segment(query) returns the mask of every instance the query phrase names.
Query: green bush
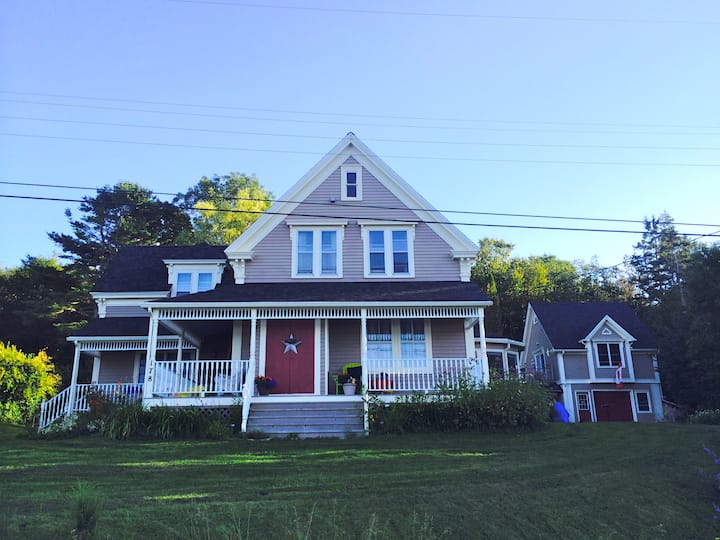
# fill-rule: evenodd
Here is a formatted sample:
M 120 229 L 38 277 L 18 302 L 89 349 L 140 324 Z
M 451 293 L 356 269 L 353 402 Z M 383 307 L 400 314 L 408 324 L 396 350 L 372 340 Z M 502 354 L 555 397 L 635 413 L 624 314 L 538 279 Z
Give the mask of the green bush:
M 688 422 L 698 424 L 720 425 L 720 409 L 700 410 L 693 414 L 688 417 Z
M 13 423 L 29 423 L 38 411 L 43 400 L 53 396 L 60 384 L 60 376 L 54 372 L 54 367 L 50 359 L 45 352 L 41 351 L 36 355 L 24 353 L 13 345 L 0 343 L 0 421 L 5 421 Z
M 510 428 L 532 428 L 547 422 L 552 405 L 552 397 L 540 383 L 511 380 L 493 381 L 488 387 L 477 388 L 467 379 L 454 386 L 441 384 L 436 394 L 423 394 L 415 393 L 388 404 L 376 399 L 370 405 L 370 428 L 373 433 L 439 432 L 476 430 L 492 430 Z

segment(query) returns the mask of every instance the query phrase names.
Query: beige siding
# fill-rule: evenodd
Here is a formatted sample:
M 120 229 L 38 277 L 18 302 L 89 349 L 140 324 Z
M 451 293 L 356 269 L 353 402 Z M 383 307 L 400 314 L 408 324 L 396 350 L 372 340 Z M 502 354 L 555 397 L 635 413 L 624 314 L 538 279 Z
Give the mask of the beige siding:
M 343 255 L 343 281 L 364 281 L 364 263 L 361 227 L 357 220 L 383 220 L 388 219 L 415 222 L 418 218 L 416 214 L 403 205 L 399 199 L 365 169 L 363 169 L 363 201 L 341 201 L 340 169 L 338 168 L 294 210 L 290 218 L 295 222 L 311 224 L 328 217 L 346 220 L 342 249 Z M 284 222 L 275 227 L 255 248 L 253 259 L 246 265 L 246 282 L 280 282 L 290 280 L 292 274 L 291 231 L 289 226 Z M 459 263 L 453 259 L 449 245 L 426 224 L 420 223 L 415 226 L 414 254 L 415 277 L 410 279 L 433 281 L 450 281 L 459 280 Z M 337 278 L 315 278 L 326 281 L 337 281 Z M 327 204 L 331 198 L 336 198 L 336 204 Z
M 653 365 L 653 359 L 651 353 L 637 352 L 632 352 L 633 360 L 633 365 L 636 379 L 655 379 L 656 375 Z
M 432 356 L 435 358 L 463 358 L 467 357 L 465 338 L 464 321 L 460 319 L 436 319 L 431 321 Z
M 98 383 L 103 384 L 120 382 L 125 383 L 134 382 L 133 379 L 135 352 L 131 351 L 122 351 L 120 352 L 103 352 L 101 358 L 100 370 L 98 378 Z
M 585 380 L 589 379 L 589 372 L 587 358 L 585 351 L 564 354 L 565 378 L 569 380 L 576 379 L 580 379 Z
M 328 370 L 331 375 L 337 374 L 345 364 L 353 362 L 360 362 L 360 320 L 329 320 L 329 368 Z

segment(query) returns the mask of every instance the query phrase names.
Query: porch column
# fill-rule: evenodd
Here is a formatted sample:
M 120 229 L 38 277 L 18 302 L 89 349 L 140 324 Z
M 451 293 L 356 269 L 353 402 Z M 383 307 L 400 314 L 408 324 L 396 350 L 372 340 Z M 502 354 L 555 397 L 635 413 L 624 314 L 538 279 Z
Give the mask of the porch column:
M 367 394 L 369 381 L 368 364 L 368 347 L 367 324 L 367 309 L 363 308 L 361 310 L 361 349 L 360 353 L 361 357 L 361 384 L 364 391 L 363 406 L 363 421 L 365 433 L 369 433 L 369 412 Z
M 77 389 L 77 380 L 79 368 L 80 352 L 80 346 L 79 342 L 75 341 L 75 347 L 72 372 L 68 402 L 67 413 L 69 415 L 73 413 L 75 409 Z
M 241 430 L 243 433 L 247 432 L 247 425 L 252 397 L 254 390 L 254 383 L 256 359 L 257 319 L 257 309 L 251 309 L 250 333 L 249 354 L 248 370 L 245 377 L 242 395 L 243 400 L 242 407 L 242 411 Z
M 178 336 L 178 341 L 176 353 L 176 378 L 175 389 L 181 389 L 182 371 L 182 355 L 183 349 L 184 333 Z
M 143 386 L 143 403 L 147 405 L 153 396 L 153 392 L 155 364 L 157 344 L 159 317 L 158 312 L 150 308 L 150 319 L 148 335 L 148 340 L 146 360 L 146 367 L 145 378 Z
M 487 385 L 490 381 L 489 367 L 487 353 L 486 334 L 484 324 L 484 309 L 480 308 L 478 312 L 479 336 L 480 352 L 480 356 L 478 359 L 482 371 L 480 375 L 480 381 L 482 385 Z

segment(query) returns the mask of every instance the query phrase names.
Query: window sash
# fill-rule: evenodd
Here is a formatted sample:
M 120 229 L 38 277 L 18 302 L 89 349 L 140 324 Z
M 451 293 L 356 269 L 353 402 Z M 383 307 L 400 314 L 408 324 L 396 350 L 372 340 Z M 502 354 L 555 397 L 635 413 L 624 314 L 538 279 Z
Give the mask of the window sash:
M 392 230 L 392 241 L 393 251 L 392 255 L 393 259 L 393 274 L 405 274 L 409 273 L 409 258 L 408 235 L 406 230 Z
M 321 231 L 321 274 L 337 274 L 337 231 Z
M 650 399 L 649 392 L 641 391 L 636 392 L 636 397 L 637 411 L 642 413 L 646 413 L 651 412 Z
M 198 284 L 197 291 L 200 292 L 211 290 L 213 288 L 212 284 L 213 280 L 213 276 L 212 273 L 206 272 L 199 272 L 198 275 Z
M 381 274 L 385 274 L 385 244 L 384 231 L 369 231 L 369 253 L 370 273 Z
M 192 287 L 192 273 L 188 272 L 181 272 L 177 274 L 176 292 L 176 296 L 186 295 L 191 293 Z
M 601 343 L 596 343 L 596 347 L 598 355 L 598 365 L 601 367 L 616 367 L 621 363 L 622 359 L 619 343 L 613 343 L 603 342 Z

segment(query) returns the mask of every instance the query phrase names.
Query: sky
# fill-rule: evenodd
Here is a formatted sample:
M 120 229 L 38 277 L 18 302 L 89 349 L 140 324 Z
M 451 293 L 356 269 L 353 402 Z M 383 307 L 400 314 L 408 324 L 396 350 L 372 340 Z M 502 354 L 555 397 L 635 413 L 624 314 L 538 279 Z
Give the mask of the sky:
M 54 256 L 61 252 L 47 237 L 49 231 L 69 232 L 66 208 L 77 212 L 78 202 L 41 200 L 37 198 L 76 199 L 96 194 L 94 189 L 128 179 L 158 193 L 184 192 L 202 177 L 233 172 L 253 174 L 276 196 L 282 195 L 350 130 L 454 223 L 473 241 L 492 236 L 514 244 L 514 256 L 554 255 L 564 260 L 620 264 L 641 238 L 643 218 L 669 213 L 682 233 L 701 235 L 720 234 L 720 5 L 716 0 L 572 2 L 496 1 L 222 0 L 4 0 L 0 9 L 0 267 L 17 267 L 26 256 Z M 603 232 L 555 230 L 569 228 L 633 231 Z M 703 236 L 698 242 L 719 241 L 720 237 Z

